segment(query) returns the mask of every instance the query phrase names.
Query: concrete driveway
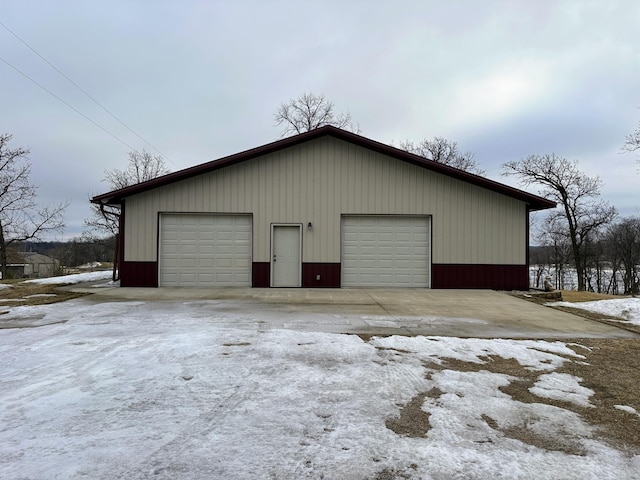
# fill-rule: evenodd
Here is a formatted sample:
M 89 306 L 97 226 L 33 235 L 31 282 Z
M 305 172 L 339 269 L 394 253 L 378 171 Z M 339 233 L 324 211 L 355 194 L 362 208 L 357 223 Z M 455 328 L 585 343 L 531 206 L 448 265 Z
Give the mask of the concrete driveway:
M 213 289 L 173 288 L 95 288 L 77 286 L 68 288 L 92 293 L 88 301 L 128 301 L 132 300 L 206 305 L 220 322 L 228 317 L 228 325 L 246 328 L 283 328 L 313 331 L 382 335 L 389 334 L 496 338 L 640 338 L 637 334 L 520 299 L 501 292 L 486 290 L 367 289 L 298 289 L 223 288 Z

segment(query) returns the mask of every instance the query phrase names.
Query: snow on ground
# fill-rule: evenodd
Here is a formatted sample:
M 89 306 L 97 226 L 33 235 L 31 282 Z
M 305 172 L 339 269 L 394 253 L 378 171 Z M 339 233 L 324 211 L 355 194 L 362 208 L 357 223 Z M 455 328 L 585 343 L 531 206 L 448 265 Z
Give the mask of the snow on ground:
M 574 392 L 580 400 L 588 403 L 589 393 L 580 389 L 579 378 L 553 373 L 565 361 L 584 358 L 563 342 L 472 339 L 441 337 L 375 337 L 366 343 L 357 336 L 250 327 L 252 314 L 224 311 L 218 302 L 124 302 L 98 303 L 83 298 L 61 304 L 10 308 L 7 317 L 43 317 L 50 326 L 0 330 L 0 478 L 9 479 L 319 479 L 421 478 L 426 479 L 633 479 L 640 470 L 640 457 L 623 454 L 597 439 L 597 433 L 575 413 L 546 403 L 519 403 L 499 389 L 515 379 L 507 375 L 492 373 L 480 367 L 492 357 L 512 359 L 540 376 L 540 390 Z M 400 435 L 388 428 L 385 422 L 402 414 L 404 405 L 418 398 L 431 428 L 418 438 Z M 508 433 L 525 428 L 533 434 L 553 439 L 570 437 L 575 454 L 525 443 Z M 445 357 L 475 364 L 481 368 L 459 371 L 446 368 Z M 225 326 L 232 319 L 246 326 L 242 329 Z
M 91 282 L 110 279 L 112 278 L 112 270 L 107 270 L 105 271 L 99 271 L 77 274 L 67 275 L 38 279 L 26 280 L 25 283 L 48 284 L 75 284 L 85 282 Z
M 552 373 L 541 375 L 539 379 L 529 391 L 538 396 L 558 400 L 568 401 L 583 407 L 590 407 L 589 397 L 596 392 L 580 385 L 581 378 L 573 376 L 568 374 L 552 372 Z
M 630 406 L 624 405 L 614 405 L 614 407 L 620 410 L 624 411 L 628 413 L 634 414 L 640 416 L 640 413 L 637 412 L 637 410 Z
M 640 298 L 622 298 L 616 299 L 572 303 L 570 302 L 555 302 L 547 303 L 548 306 L 561 306 L 577 308 L 586 310 L 602 314 L 616 316 L 625 319 L 633 324 L 640 325 Z

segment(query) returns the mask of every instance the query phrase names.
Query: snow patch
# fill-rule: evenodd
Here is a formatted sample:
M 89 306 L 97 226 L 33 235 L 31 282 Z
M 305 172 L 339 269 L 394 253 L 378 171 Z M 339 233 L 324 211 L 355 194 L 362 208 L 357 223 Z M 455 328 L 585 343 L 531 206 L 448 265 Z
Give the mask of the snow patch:
M 99 271 L 53 277 L 41 279 L 26 280 L 24 283 L 44 284 L 75 284 L 85 282 L 91 282 L 108 279 L 112 279 L 112 271 L 108 270 L 109 271 Z
M 541 375 L 536 383 L 528 390 L 532 393 L 540 397 L 563 401 L 567 401 L 583 407 L 593 407 L 588 400 L 596 392 L 580 385 L 582 379 L 569 374 L 552 372 L 547 374 Z
M 552 302 L 545 304 L 548 306 L 561 306 L 581 309 L 597 313 L 619 317 L 624 319 L 633 324 L 640 325 L 640 298 L 622 298 L 620 299 L 615 299 L 586 302 L 578 302 L 574 303 L 568 302 Z
M 614 408 L 624 411 L 628 413 L 634 414 L 640 416 L 640 413 L 634 408 L 630 406 L 624 405 L 614 405 Z

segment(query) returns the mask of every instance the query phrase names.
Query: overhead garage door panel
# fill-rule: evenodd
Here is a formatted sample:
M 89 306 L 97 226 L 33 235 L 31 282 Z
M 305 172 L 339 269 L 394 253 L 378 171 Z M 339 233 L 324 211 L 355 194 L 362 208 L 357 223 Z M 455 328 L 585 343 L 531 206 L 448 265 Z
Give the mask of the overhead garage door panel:
M 342 221 L 342 286 L 350 287 L 429 287 L 430 257 L 430 219 L 426 217 L 394 216 L 343 216 Z
M 160 286 L 192 286 L 196 287 L 221 286 L 251 286 L 251 217 L 247 215 L 170 214 L 161 214 L 160 235 L 159 282 Z

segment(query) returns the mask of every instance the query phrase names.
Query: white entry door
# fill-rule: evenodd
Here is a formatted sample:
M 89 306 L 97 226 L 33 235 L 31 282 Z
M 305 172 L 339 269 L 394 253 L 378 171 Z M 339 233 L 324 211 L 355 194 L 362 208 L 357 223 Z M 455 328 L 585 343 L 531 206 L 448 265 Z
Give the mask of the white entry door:
M 301 225 L 273 225 L 272 230 L 271 287 L 301 287 Z

